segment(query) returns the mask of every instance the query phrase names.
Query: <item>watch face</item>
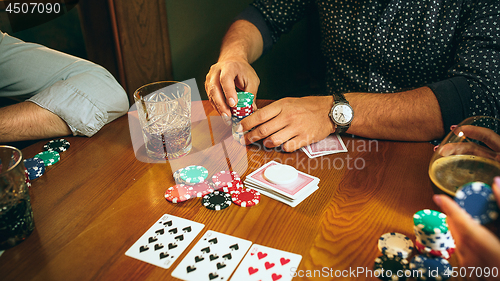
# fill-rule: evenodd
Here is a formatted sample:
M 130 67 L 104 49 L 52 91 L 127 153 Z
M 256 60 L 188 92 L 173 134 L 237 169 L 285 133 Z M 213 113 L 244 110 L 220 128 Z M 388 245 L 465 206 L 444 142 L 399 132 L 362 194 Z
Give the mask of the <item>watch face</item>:
M 338 125 L 345 125 L 349 124 L 352 120 L 353 116 L 353 111 L 351 107 L 347 104 L 338 104 L 333 108 L 332 115 L 333 119 L 335 120 Z

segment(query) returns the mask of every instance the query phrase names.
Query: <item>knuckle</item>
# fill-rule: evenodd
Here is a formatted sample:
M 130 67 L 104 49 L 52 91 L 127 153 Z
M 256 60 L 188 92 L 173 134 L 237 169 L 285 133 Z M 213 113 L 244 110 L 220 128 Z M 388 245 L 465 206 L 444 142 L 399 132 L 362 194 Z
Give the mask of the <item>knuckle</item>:
M 256 129 L 256 130 L 258 134 L 258 135 L 263 136 L 267 136 L 268 132 L 269 131 L 267 127 L 263 125 L 262 125 L 260 126 Z

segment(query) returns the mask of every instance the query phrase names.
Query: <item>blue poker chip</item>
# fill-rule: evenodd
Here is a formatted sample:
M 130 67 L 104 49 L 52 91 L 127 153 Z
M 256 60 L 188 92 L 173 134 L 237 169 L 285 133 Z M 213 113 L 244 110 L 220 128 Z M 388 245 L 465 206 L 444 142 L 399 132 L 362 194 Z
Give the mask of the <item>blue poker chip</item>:
M 440 257 L 430 257 L 422 255 L 415 255 L 410 262 L 409 268 L 412 272 L 417 271 L 418 273 L 412 275 L 418 280 L 438 280 L 436 281 L 446 280 L 451 277 L 452 270 L 451 266 L 447 260 Z
M 472 182 L 464 185 L 458 189 L 455 195 L 455 202 L 459 205 L 472 216 L 472 218 L 482 225 L 487 224 L 497 219 L 499 213 L 499 209 L 495 197 L 491 188 L 489 185 L 481 182 Z
M 43 175 L 45 171 L 45 165 L 43 160 L 39 158 L 29 158 L 24 160 L 24 164 L 26 169 L 28 172 L 29 180 L 33 180 Z

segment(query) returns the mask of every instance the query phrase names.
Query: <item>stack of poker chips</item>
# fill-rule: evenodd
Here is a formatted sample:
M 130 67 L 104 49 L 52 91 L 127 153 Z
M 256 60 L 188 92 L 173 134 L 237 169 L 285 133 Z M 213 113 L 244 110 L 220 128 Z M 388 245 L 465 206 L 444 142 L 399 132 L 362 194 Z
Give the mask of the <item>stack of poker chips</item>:
M 64 139 L 57 139 L 47 142 L 43 148 L 45 150 L 37 154 L 32 158 L 25 159 L 24 162 L 25 168 L 27 172 L 27 177 L 30 181 L 40 177 L 45 173 L 47 167 L 55 164 L 60 161 L 60 153 L 66 151 L 70 147 L 70 143 Z M 28 186 L 32 185 L 30 183 Z
M 378 241 L 378 247 L 383 255 L 376 258 L 374 266 L 374 273 L 380 280 L 390 280 L 397 281 L 406 280 L 405 275 L 410 276 L 409 267 L 409 263 L 407 259 L 413 251 L 413 244 L 410 238 L 405 235 L 400 233 L 393 232 L 391 233 L 386 233 L 381 236 Z M 404 275 L 402 276 L 398 276 L 398 271 Z
M 413 275 L 417 280 L 422 281 L 437 280 L 441 281 L 446 280 L 451 277 L 452 270 L 451 266 L 447 260 L 439 257 L 435 257 L 423 255 L 417 255 L 413 257 L 410 263 L 410 269 Z
M 30 158 L 24 160 L 24 164 L 27 171 L 29 180 L 33 180 L 43 175 L 45 171 L 45 165 L 43 160 L 39 158 Z
M 440 212 L 433 210 L 425 209 L 415 213 L 413 218 L 414 222 L 414 232 L 416 236 L 415 247 L 420 253 L 442 258 L 449 259 L 451 255 L 455 250 L 455 243 L 450 231 L 448 230 L 448 226 L 446 220 L 446 215 Z
M 239 127 L 241 120 L 242 120 L 250 115 L 254 112 L 252 104 L 254 100 L 254 94 L 247 92 L 237 92 L 238 101 L 235 107 L 230 107 L 231 112 L 232 116 L 231 118 L 232 122 L 232 134 L 234 139 L 239 142 L 243 136 L 247 132 L 238 132 L 236 131 Z
M 201 197 L 203 206 L 209 209 L 218 211 L 227 208 L 233 203 L 242 207 L 248 207 L 256 205 L 260 202 L 260 193 L 252 189 L 245 189 L 244 185 L 237 173 L 233 171 L 221 171 L 213 175 L 210 183 L 207 179 L 208 175 L 208 170 L 202 166 L 193 165 L 177 170 L 173 175 L 177 184 L 168 188 L 165 194 L 165 199 L 170 202 L 175 203 L 183 202 L 196 197 Z

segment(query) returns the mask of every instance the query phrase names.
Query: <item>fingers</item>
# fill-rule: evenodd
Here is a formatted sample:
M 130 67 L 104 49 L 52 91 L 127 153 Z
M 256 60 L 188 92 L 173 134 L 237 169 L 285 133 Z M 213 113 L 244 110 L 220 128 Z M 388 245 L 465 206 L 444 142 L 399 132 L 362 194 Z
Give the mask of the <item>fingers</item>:
M 448 143 L 441 147 L 439 147 L 439 154 L 442 156 L 456 155 L 467 154 L 479 156 L 487 158 L 494 159 L 497 157 L 497 154 L 491 150 L 471 142 L 462 142 L 460 143 Z
M 492 190 L 496 199 L 498 206 L 500 206 L 500 176 L 499 178 L 498 176 L 494 178 L 494 181 L 492 186 Z
M 496 152 L 500 152 L 500 136 L 498 135 L 491 129 L 482 127 L 469 125 L 465 125 L 458 128 L 464 133 L 466 137 L 474 139 L 482 142 Z
M 260 81 L 257 75 L 251 66 L 247 62 L 230 61 L 228 62 L 220 62 L 212 66 L 206 77 L 205 85 L 205 89 L 210 100 L 215 109 L 222 115 L 231 116 L 230 107 L 236 106 L 238 101 L 236 88 L 250 92 L 255 95 L 256 95 Z
M 281 112 L 281 108 L 274 103 L 269 105 L 253 113 L 253 114 L 241 121 L 241 131 L 248 131 L 253 128 L 255 128 L 250 132 L 246 133 L 243 139 L 245 144 L 249 144 L 260 140 L 266 138 L 279 130 L 283 129 L 286 125 L 279 120 L 282 118 L 276 118 Z M 275 147 L 267 145 L 272 145 L 278 141 L 277 139 L 273 139 L 264 144 L 269 147 Z

